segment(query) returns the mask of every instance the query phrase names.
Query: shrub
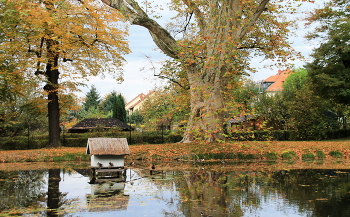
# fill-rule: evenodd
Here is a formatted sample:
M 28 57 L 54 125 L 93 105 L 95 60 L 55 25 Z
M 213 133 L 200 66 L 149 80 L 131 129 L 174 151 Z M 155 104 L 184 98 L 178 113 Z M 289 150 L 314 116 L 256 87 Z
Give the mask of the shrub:
M 309 152 L 302 154 L 302 160 L 310 160 L 315 158 L 315 155 L 313 153 Z
M 258 157 L 256 155 L 252 154 L 237 153 L 238 160 L 239 159 L 243 160 L 250 159 L 255 159 Z
M 233 153 L 204 153 L 202 154 L 195 154 L 197 155 L 193 156 L 193 159 L 234 159 L 238 157 Z
M 296 153 L 293 151 L 286 151 L 282 153 L 282 158 L 285 159 L 292 159 L 297 157 Z
M 343 155 L 340 151 L 336 150 L 335 151 L 331 151 L 330 150 L 329 155 L 335 158 L 342 158 L 343 156 Z
M 268 152 L 270 153 L 265 153 L 264 156 L 268 159 L 278 159 L 278 154 L 275 152 Z
M 315 154 L 317 155 L 315 156 L 319 159 L 322 159 L 326 157 L 325 153 L 323 151 L 319 150 L 317 150 Z

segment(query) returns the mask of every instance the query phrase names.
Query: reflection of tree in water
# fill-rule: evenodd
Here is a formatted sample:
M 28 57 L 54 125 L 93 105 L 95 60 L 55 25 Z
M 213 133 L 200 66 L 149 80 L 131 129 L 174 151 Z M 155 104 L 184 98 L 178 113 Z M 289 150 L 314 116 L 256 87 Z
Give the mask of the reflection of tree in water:
M 59 184 L 61 180 L 60 175 L 60 169 L 49 169 L 48 185 L 47 200 L 47 215 L 50 216 L 58 216 L 58 209 L 60 206 L 61 193 L 59 189 Z
M 291 203 L 296 204 L 300 210 L 312 212 L 311 216 L 324 217 L 341 217 L 350 216 L 350 193 L 349 170 L 338 171 L 334 170 L 291 170 L 289 171 L 281 171 L 274 173 L 272 181 L 275 188 Z
M 41 170 L 24 170 L 22 171 L 16 171 L 8 172 L 0 171 L 0 211 L 11 210 L 15 210 L 24 207 L 28 207 L 39 208 L 43 206 L 39 203 L 45 201 L 45 192 L 43 189 L 45 182 L 44 178 L 45 171 Z
M 197 171 L 176 172 L 172 179 L 169 179 L 169 174 L 167 174 L 167 179 L 153 180 L 153 184 L 158 186 L 159 192 L 174 189 L 177 194 L 174 193 L 173 201 L 168 201 L 168 207 L 178 206 L 174 210 L 181 210 L 184 216 L 198 217 L 208 215 L 208 216 L 223 217 L 231 216 L 234 217 L 239 217 L 250 211 L 249 209 L 258 209 L 260 206 L 260 198 L 264 196 L 264 191 L 267 181 L 269 176 L 267 174 L 259 172 L 230 172 L 226 173 L 222 172 L 208 171 L 200 169 Z M 180 203 L 176 203 L 178 197 L 180 197 L 181 201 Z M 158 193 L 158 198 L 161 199 L 161 193 Z M 166 215 L 170 216 L 171 212 Z
M 68 193 L 69 192 L 60 192 L 60 188 L 59 187 L 61 179 L 60 174 L 61 173 L 60 169 L 49 169 L 48 174 L 48 186 L 46 202 L 47 200 L 47 206 L 46 215 L 49 216 L 64 216 L 64 208 L 60 208 L 63 206 L 69 206 L 73 204 L 74 202 L 78 200 L 77 198 L 69 199 L 66 197 Z
M 44 216 L 60 216 L 58 210 L 63 205 L 70 205 L 76 199 L 66 199 L 67 193 L 62 193 L 59 191 L 60 173 L 60 169 L 50 169 L 49 171 L 45 170 L 23 170 L 7 172 L 4 171 L 0 171 L 0 212 L 5 212 L 13 211 L 18 214 L 35 212 L 36 214 Z M 45 182 L 48 174 L 48 183 Z M 47 184 L 49 188 L 45 188 Z M 47 208 L 45 205 L 46 202 Z
M 339 217 L 346 216 L 350 216 L 350 190 L 349 173 L 341 173 L 330 170 L 289 170 L 291 171 L 265 172 L 230 172 L 224 173 L 208 171 L 198 173 L 192 172 L 184 172 L 184 182 L 178 182 L 178 187 L 182 200 L 181 209 L 186 216 L 198 216 L 201 211 L 206 214 L 214 216 L 242 216 L 248 213 L 257 213 L 265 208 L 263 206 L 278 198 L 285 202 L 281 202 L 281 210 L 286 210 L 290 207 L 297 205 L 298 212 L 317 217 L 330 216 Z
M 228 205 L 227 200 L 227 191 L 225 185 L 227 178 L 224 173 L 220 172 L 208 171 L 203 171 L 201 170 L 197 172 L 184 172 L 181 178 L 185 180 L 182 182 L 178 182 L 178 188 L 180 192 L 181 197 L 183 201 L 181 205 L 181 209 L 186 216 L 193 216 L 210 215 L 218 217 L 227 216 Z
M 199 172 L 185 172 L 184 175 L 185 182 L 179 187 L 184 202 L 181 207 L 188 216 L 200 216 L 201 212 L 204 214 L 219 217 L 225 217 L 230 216 L 235 217 L 239 217 L 249 212 L 249 209 L 258 209 L 260 205 L 260 199 L 264 196 L 260 187 L 265 185 L 267 175 L 259 172 L 226 172 L 203 171 Z

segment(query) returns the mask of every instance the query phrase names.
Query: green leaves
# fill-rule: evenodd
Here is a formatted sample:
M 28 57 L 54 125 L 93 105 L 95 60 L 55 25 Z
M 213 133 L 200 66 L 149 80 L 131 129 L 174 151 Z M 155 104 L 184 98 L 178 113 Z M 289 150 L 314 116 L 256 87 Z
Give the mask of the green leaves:
M 314 23 L 318 24 L 313 34 L 307 35 L 308 39 L 319 39 L 321 42 L 320 46 L 315 49 L 312 54 L 314 60 L 306 65 L 308 71 L 314 87 L 318 95 L 323 98 L 333 100 L 338 103 L 349 105 L 350 103 L 350 50 L 349 46 L 350 40 L 350 16 L 349 9 L 350 5 L 349 1 L 334 0 L 327 3 L 324 8 L 316 10 L 308 17 L 309 24 Z

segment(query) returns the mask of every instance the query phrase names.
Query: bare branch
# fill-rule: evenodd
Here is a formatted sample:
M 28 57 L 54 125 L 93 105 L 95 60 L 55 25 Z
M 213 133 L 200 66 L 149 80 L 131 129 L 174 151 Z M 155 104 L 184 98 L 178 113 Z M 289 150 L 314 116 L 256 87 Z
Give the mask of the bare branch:
M 182 1 L 188 8 L 192 9 L 192 10 L 195 15 L 198 22 L 198 25 L 202 27 L 205 26 L 205 22 L 203 14 L 200 10 L 192 0 L 182 0 Z

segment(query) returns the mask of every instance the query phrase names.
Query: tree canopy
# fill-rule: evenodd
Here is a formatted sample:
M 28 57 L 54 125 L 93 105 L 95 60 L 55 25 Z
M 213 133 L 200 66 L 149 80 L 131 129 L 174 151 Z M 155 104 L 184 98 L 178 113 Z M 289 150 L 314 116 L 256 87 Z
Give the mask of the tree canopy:
M 310 41 L 319 42 L 319 46 L 314 49 L 312 54 L 313 60 L 312 62 L 306 65 L 310 77 L 318 95 L 324 98 L 333 100 L 336 102 L 348 105 L 350 104 L 350 50 L 349 46 L 350 40 L 350 1 L 346 0 L 332 0 L 325 4 L 323 8 L 313 11 L 307 19 L 308 25 L 315 24 L 316 28 L 306 36 Z
M 240 76 L 244 75 L 249 71 L 255 71 L 250 65 L 251 57 L 257 55 L 276 60 L 277 63 L 282 63 L 292 56 L 293 50 L 287 40 L 289 32 L 288 26 L 292 23 L 282 17 L 295 9 L 292 1 L 281 2 L 277 1 L 261 0 L 257 1 L 253 0 L 218 0 L 214 1 L 202 0 L 171 0 L 171 8 L 178 12 L 176 20 L 169 30 L 162 27 L 134 0 L 123 1 L 101 0 L 106 4 L 120 11 L 132 25 L 139 25 L 148 29 L 156 45 L 167 55 L 180 65 L 181 70 L 177 70 L 188 81 L 191 109 L 185 134 L 182 142 L 190 142 L 197 139 L 209 142 L 224 140 L 224 126 L 227 119 L 227 109 L 225 97 L 228 97 L 229 90 L 236 87 L 236 82 Z
M 283 84 L 283 91 L 292 93 L 298 91 L 296 90 L 301 90 L 306 83 L 308 78 L 308 73 L 306 69 L 302 68 L 296 68 L 298 69 L 293 69 L 293 73 L 292 73 L 288 76 Z
M 59 94 L 67 90 L 76 88 L 78 84 L 77 78 L 85 79 L 90 76 L 107 73 L 111 73 L 117 80 L 121 80 L 120 70 L 125 61 L 122 55 L 129 52 L 125 38 L 127 34 L 122 22 L 123 18 L 120 13 L 110 10 L 98 1 L 90 0 L 46 0 L 42 1 L 34 0 L 6 0 L 0 2 L 0 41 L 0 64 L 5 65 L 11 61 L 15 67 L 13 71 L 21 78 L 28 71 L 45 83 L 44 89 L 48 97 L 49 142 L 49 146 L 58 146 L 60 141 L 59 116 Z
M 83 107 L 85 111 L 89 111 L 91 109 L 97 109 L 100 103 L 101 99 L 100 100 L 100 95 L 97 90 L 95 86 L 93 85 L 92 85 L 89 90 L 86 94 L 85 101 L 83 103 Z

